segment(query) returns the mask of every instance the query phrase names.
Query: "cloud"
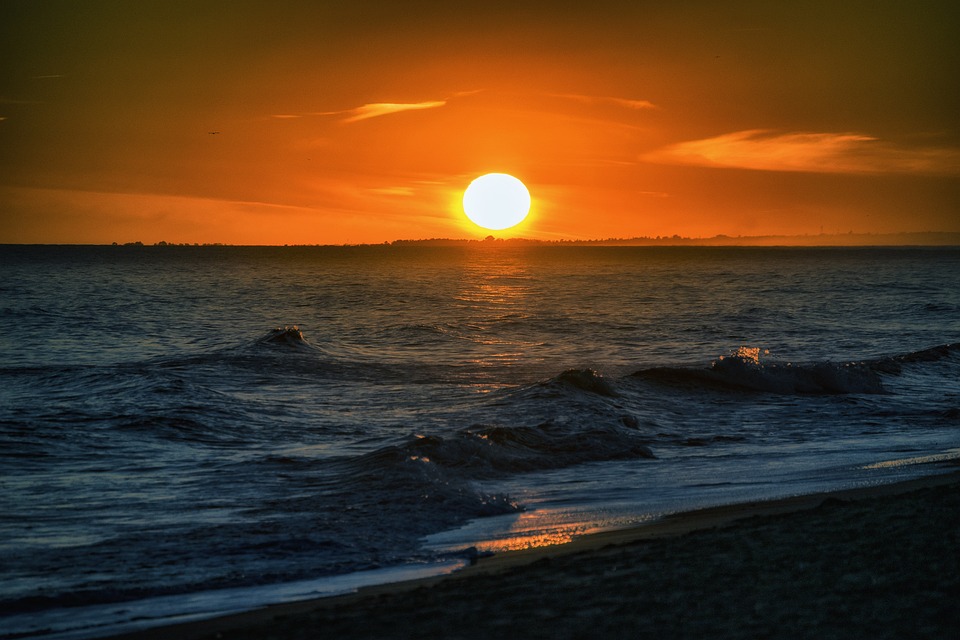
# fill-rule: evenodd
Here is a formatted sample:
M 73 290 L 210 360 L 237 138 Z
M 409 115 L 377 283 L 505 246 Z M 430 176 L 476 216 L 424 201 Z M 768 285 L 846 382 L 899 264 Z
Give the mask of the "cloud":
M 446 100 L 430 101 L 415 103 L 374 103 L 366 104 L 343 112 L 348 116 L 341 121 L 347 123 L 352 123 L 368 119 L 411 110 L 421 110 L 441 107 L 446 105 Z
M 341 119 L 341 123 L 353 123 L 364 120 L 406 111 L 438 108 L 447 105 L 447 99 L 435 101 L 427 101 L 415 103 L 369 103 L 350 109 L 337 111 L 317 112 L 307 114 L 314 116 L 325 116 L 340 115 L 347 116 Z M 298 117 L 294 115 L 275 115 L 274 118 L 287 118 Z
M 274 114 L 270 117 L 278 119 L 293 119 L 308 116 L 346 116 L 339 120 L 343 123 L 353 123 L 373 118 L 414 110 L 421 110 L 437 108 L 445 106 L 451 98 L 472 95 L 480 91 L 465 91 L 456 93 L 449 97 L 441 100 L 416 102 L 412 103 L 396 103 L 390 102 L 370 103 L 349 109 L 333 111 L 314 112 L 303 114 L 292 114 L 288 113 Z
M 634 110 L 657 109 L 658 107 L 650 101 L 601 96 L 593 96 L 577 94 L 551 94 L 552 96 L 576 101 L 589 104 L 608 104 Z
M 960 150 L 952 148 L 919 148 L 901 147 L 872 136 L 856 133 L 775 133 L 768 130 L 755 129 L 730 133 L 710 138 L 674 144 L 641 156 L 642 160 L 654 163 L 794 172 L 864 174 L 884 174 L 888 173 L 960 175 Z

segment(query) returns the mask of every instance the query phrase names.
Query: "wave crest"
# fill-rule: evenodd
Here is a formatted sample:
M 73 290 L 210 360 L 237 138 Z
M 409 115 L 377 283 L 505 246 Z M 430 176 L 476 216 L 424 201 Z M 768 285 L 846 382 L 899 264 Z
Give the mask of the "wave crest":
M 370 454 L 382 462 L 384 455 L 398 461 L 414 460 L 457 472 L 464 477 L 500 477 L 504 473 L 516 473 L 563 468 L 587 462 L 656 457 L 637 430 L 621 423 L 602 426 L 579 427 L 552 420 L 533 426 L 508 427 L 478 425 L 444 437 L 435 435 L 417 436 L 404 444 Z
M 960 343 L 948 343 L 916 351 L 876 360 L 871 363 L 874 369 L 883 373 L 899 374 L 902 370 L 902 366 L 923 363 L 931 363 L 940 361 L 960 352 Z
M 655 368 L 638 371 L 632 375 L 651 381 L 666 384 L 694 386 L 706 386 L 783 394 L 886 394 L 878 369 L 870 362 L 821 363 L 802 365 L 787 363 L 763 364 L 760 357 L 760 348 L 741 347 L 729 356 L 721 356 L 711 364 L 710 369 L 678 368 Z
M 613 385 L 600 373 L 592 369 L 569 369 L 546 382 L 547 385 L 554 384 L 604 396 L 615 397 L 619 395 Z
M 302 348 L 310 346 L 299 327 L 295 325 L 275 328 L 257 340 L 257 344 L 286 347 Z

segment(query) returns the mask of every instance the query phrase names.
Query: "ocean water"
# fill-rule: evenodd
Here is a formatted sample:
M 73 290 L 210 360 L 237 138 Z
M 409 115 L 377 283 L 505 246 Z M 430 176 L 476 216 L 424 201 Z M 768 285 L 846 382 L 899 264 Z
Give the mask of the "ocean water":
M 452 570 L 477 553 L 561 542 L 585 533 L 636 524 L 681 509 L 895 481 L 940 471 L 960 457 L 960 248 L 750 248 L 531 246 L 480 243 L 474 246 L 274 247 L 0 247 L 0 637 L 83 638 L 349 589 L 361 584 Z

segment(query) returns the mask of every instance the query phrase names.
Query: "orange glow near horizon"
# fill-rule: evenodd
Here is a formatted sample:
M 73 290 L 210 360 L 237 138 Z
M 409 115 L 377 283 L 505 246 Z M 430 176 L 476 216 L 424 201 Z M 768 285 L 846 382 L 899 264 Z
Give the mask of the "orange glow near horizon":
M 815 9 L 704 2 L 692 9 L 614 5 L 583 9 L 544 3 L 489 5 L 481 12 L 447 4 L 402 10 L 392 3 L 366 3 L 362 9 L 299 5 L 288 14 L 254 3 L 223 12 L 210 2 L 193 8 L 147 1 L 144 10 L 95 1 L 80 4 L 25 4 L 1 21 L 0 50 L 10 62 L 0 74 L 0 242 L 310 244 L 380 243 L 399 239 L 481 238 L 491 232 L 465 221 L 460 197 L 469 181 L 490 171 L 520 176 L 534 197 L 530 216 L 496 236 L 554 240 L 649 237 L 938 231 L 960 232 L 960 137 L 953 98 L 960 57 L 942 12 L 884 7 L 865 24 L 852 8 L 818 0 Z

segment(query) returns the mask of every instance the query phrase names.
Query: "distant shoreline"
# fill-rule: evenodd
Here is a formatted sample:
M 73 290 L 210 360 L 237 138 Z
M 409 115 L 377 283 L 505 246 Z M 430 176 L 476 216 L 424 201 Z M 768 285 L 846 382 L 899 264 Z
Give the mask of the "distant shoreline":
M 662 247 L 922 247 L 943 247 L 960 246 L 960 232 L 914 232 L 881 234 L 852 232 L 843 234 L 734 236 L 720 235 L 709 237 L 683 237 L 678 235 L 668 236 L 574 240 L 544 240 L 524 238 L 496 238 L 493 234 L 483 239 L 432 238 L 426 239 L 398 239 L 390 242 L 376 243 L 250 245 L 217 243 L 176 243 L 163 241 L 148 243 L 137 241 L 99 244 L 81 243 L 0 243 L 0 246 L 96 246 L 137 247 L 370 247 L 393 246 L 579 246 Z

